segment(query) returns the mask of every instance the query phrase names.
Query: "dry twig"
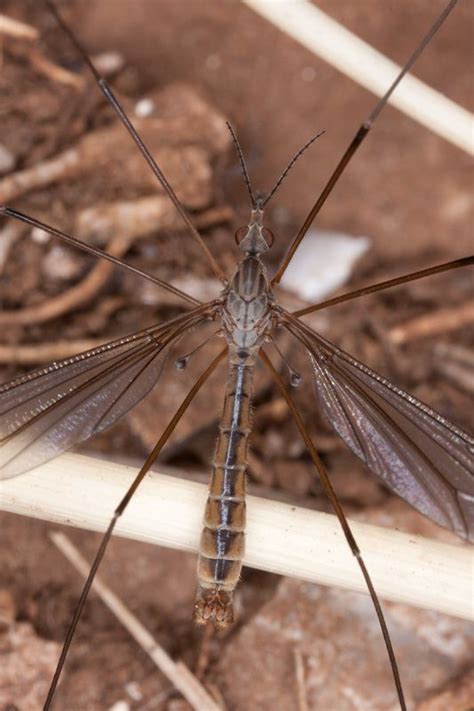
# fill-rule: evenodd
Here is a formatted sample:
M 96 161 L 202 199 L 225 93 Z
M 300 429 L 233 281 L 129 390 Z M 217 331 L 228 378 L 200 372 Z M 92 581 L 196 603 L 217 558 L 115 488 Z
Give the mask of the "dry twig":
M 58 65 L 44 57 L 42 53 L 37 50 L 32 48 L 28 53 L 28 58 L 35 70 L 55 82 L 60 83 L 75 89 L 82 89 L 85 85 L 85 80 L 83 76 L 72 72 Z
M 0 34 L 22 39 L 35 40 L 38 38 L 39 34 L 37 29 L 30 25 L 7 16 L 3 14 L 0 14 Z
M 75 148 L 71 148 L 59 154 L 53 158 L 39 163 L 31 167 L 16 172 L 4 178 L 0 182 L 0 203 L 8 203 L 28 192 L 42 188 L 56 181 L 74 176 L 79 172 L 81 163 L 81 158 L 79 150 Z
M 411 320 L 405 323 L 392 328 L 389 332 L 390 339 L 396 344 L 403 344 L 421 338 L 431 337 L 464 327 L 474 322 L 474 303 L 468 303 L 461 306 L 443 309 L 432 314 L 428 314 Z

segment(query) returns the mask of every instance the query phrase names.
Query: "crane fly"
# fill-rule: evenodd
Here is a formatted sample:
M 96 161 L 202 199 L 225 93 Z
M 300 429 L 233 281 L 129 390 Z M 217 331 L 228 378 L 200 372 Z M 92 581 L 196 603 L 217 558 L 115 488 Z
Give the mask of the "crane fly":
M 69 244 L 109 260 L 174 293 L 191 305 L 188 311 L 168 321 L 28 373 L 0 387 L 0 461 L 2 478 L 14 477 L 54 457 L 83 440 L 113 424 L 156 385 L 172 346 L 186 333 L 214 321 L 227 344 L 196 381 L 116 509 L 98 551 L 71 622 L 44 707 L 49 710 L 86 599 L 116 523 L 199 389 L 225 357 L 228 365 L 223 411 L 214 458 L 197 565 L 198 588 L 193 618 L 197 624 L 225 628 L 233 623 L 233 594 L 241 573 L 245 537 L 247 448 L 251 429 L 250 416 L 255 366 L 262 361 L 288 405 L 367 584 L 385 642 L 401 710 L 407 709 L 399 670 L 382 609 L 359 548 L 337 498 L 328 475 L 285 384 L 265 350 L 277 329 L 283 329 L 305 349 L 315 389 L 316 404 L 345 443 L 387 486 L 424 515 L 467 540 L 474 541 L 474 440 L 433 410 L 399 388 L 311 329 L 302 319 L 304 315 L 341 302 L 421 278 L 472 264 L 471 257 L 440 264 L 343 295 L 291 313 L 278 304 L 275 291 L 299 244 L 347 165 L 397 86 L 456 4 L 451 0 L 354 137 L 292 243 L 274 277 L 269 276 L 261 257 L 272 247 L 274 236 L 265 223 L 265 209 L 296 159 L 318 136 L 313 137 L 296 155 L 267 195 L 254 192 L 238 140 L 230 126 L 250 199 L 250 220 L 234 235 L 242 256 L 232 276 L 228 279 L 194 227 L 163 173 L 139 136 L 108 83 L 101 77 L 80 43 L 50 0 L 45 2 L 90 69 L 101 90 L 186 223 L 223 287 L 220 296 L 206 304 L 153 276 L 10 207 L 0 206 L 0 214 L 39 228 Z

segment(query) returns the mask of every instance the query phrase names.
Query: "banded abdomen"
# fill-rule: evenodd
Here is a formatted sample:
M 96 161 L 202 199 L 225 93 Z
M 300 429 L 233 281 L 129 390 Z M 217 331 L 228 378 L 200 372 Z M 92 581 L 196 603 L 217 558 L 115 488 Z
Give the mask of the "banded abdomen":
M 201 624 L 211 622 L 218 627 L 225 627 L 233 622 L 232 595 L 240 576 L 244 547 L 246 512 L 245 494 L 246 484 L 247 450 L 250 431 L 252 382 L 256 356 L 247 352 L 230 348 L 230 368 L 226 388 L 223 414 L 220 426 L 204 519 L 204 527 L 201 538 L 198 566 L 198 590 L 194 616 L 196 623 Z

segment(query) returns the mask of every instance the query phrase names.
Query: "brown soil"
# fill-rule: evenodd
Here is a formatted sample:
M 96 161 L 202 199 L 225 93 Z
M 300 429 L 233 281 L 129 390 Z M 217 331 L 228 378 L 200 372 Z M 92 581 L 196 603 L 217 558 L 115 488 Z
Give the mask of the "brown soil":
M 205 242 L 228 271 L 235 258 L 233 230 L 247 218 L 248 203 L 237 160 L 222 122 L 228 118 L 239 133 L 254 185 L 267 190 L 300 145 L 322 127 L 328 131 L 295 166 L 268 211 L 276 239 L 273 267 L 374 100 L 368 93 L 266 23 L 241 3 L 158 0 L 73 0 L 63 5 L 68 19 L 92 55 L 111 49 L 122 53 L 125 65 L 111 81 L 129 111 L 143 95 L 152 95 L 166 131 L 146 138 L 156 142 L 174 186 L 197 222 L 201 220 Z M 301 657 L 305 673 L 305 692 L 309 709 L 394 709 L 392 684 L 370 605 L 365 598 L 246 569 L 238 596 L 240 615 L 234 631 L 213 640 L 205 682 L 218 691 L 228 709 L 299 709 L 294 655 Z M 388 106 L 317 220 L 320 227 L 371 236 L 373 248 L 357 267 L 351 285 L 360 285 L 466 255 L 472 245 L 472 174 L 468 156 Z M 88 154 L 93 166 L 15 199 L 15 207 L 71 232 L 81 209 L 153 195 L 154 185 L 90 80 L 80 91 L 46 77 L 30 62 L 28 42 L 6 39 L 0 79 L 2 142 L 14 158 L 14 172 L 33 166 L 92 136 L 118 136 L 113 151 L 99 142 Z M 445 369 L 471 341 L 462 313 L 472 285 L 464 269 L 338 307 L 315 322 L 327 337 L 468 429 L 471 372 Z M 0 652 L 15 654 L 30 671 L 29 658 L 42 659 L 27 694 L 24 671 L 0 691 L 0 708 L 39 709 L 51 665 L 51 641 L 61 642 L 81 585 L 47 539 L 49 524 L 2 513 L 1 589 L 14 609 L 8 620 L 22 632 L 10 648 L 3 639 Z M 97 599 L 90 598 L 73 648 L 56 706 L 57 710 L 102 711 L 123 700 L 132 709 L 168 710 L 189 708 Z M 191 622 L 195 568 L 195 556 L 114 539 L 101 574 L 154 633 L 168 652 L 193 668 L 199 656 L 200 635 Z M 56 318 L 22 325 L 14 315 L 1 331 L 1 348 L 45 344 L 67 341 L 111 339 L 180 313 L 179 303 L 132 276 L 113 271 L 94 296 Z M 470 661 L 469 628 L 461 622 L 392 604 L 387 606 L 411 708 L 435 695 L 461 674 L 465 675 Z M 259 372 L 250 477 L 255 492 L 327 510 L 308 458 L 278 395 Z M 435 536 L 443 534 L 389 494 L 346 450 L 315 412 L 310 387 L 295 393 L 343 503 L 351 515 Z M 86 278 L 95 262 L 73 250 L 34 240 L 23 231 L 10 251 L 2 276 L 1 299 L 5 311 L 17 314 L 60 297 Z M 423 0 L 393 4 L 321 0 L 316 4 L 397 62 L 405 58 L 444 2 Z M 142 461 L 211 352 L 200 350 L 182 376 L 170 368 L 160 388 L 108 432 L 95 438 L 80 451 L 99 451 L 118 461 Z M 472 77 L 465 63 L 472 37 L 472 9 L 462 2 L 416 66 L 416 75 L 468 109 L 473 102 Z M 197 247 L 161 206 L 164 227 L 149 230 L 132 241 L 123 256 L 165 280 L 196 278 L 204 289 L 212 277 Z M 222 372 L 185 418 L 163 457 L 167 464 L 192 470 L 197 478 L 206 479 L 222 398 Z M 86 78 L 87 71 L 40 2 L 29 0 L 2 0 L 0 10 L 40 29 L 39 52 Z M 449 308 L 459 315 L 459 325 L 426 338 L 413 335 L 403 346 L 395 346 L 387 334 L 393 326 Z M 89 558 L 100 540 L 94 533 L 67 531 Z M 0 365 L 2 382 L 25 370 L 13 354 Z M 304 368 L 304 359 L 296 349 L 289 349 L 292 366 Z M 195 336 L 179 345 L 177 355 L 191 349 Z M 111 242 L 94 234 L 95 243 L 104 248 Z M 202 125 L 192 111 L 202 111 Z

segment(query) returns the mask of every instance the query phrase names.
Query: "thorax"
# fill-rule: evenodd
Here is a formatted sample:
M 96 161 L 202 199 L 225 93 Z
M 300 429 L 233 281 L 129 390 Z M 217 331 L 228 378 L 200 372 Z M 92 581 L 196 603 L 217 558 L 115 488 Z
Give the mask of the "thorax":
M 259 257 L 255 256 L 246 256 L 239 264 L 224 294 L 224 299 L 222 317 L 223 324 L 229 344 L 241 349 L 256 351 L 264 341 L 270 327 L 273 301 L 271 290 L 265 268 Z

